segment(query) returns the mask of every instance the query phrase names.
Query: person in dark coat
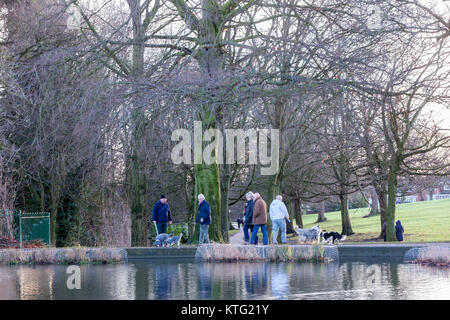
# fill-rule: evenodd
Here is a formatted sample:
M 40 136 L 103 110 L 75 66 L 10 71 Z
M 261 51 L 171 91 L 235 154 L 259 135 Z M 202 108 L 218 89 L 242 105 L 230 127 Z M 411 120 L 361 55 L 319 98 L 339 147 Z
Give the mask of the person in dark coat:
M 238 217 L 236 221 L 238 225 L 238 229 L 240 229 L 241 224 L 243 224 L 243 219 L 242 221 L 241 217 Z
M 402 225 L 400 220 L 397 220 L 396 222 L 395 229 L 396 233 L 396 237 L 398 241 L 403 241 L 403 237 L 404 229 Z
M 245 243 L 249 244 L 250 238 L 249 231 L 250 229 L 250 235 L 253 230 L 253 222 L 252 224 L 253 214 L 254 203 L 253 199 L 254 195 L 252 192 L 248 192 L 246 195 L 247 202 L 244 211 L 244 222 L 243 226 L 244 238 Z M 256 239 L 256 243 L 258 241 L 257 237 Z
M 199 242 L 200 244 L 205 243 L 209 243 L 209 227 L 211 223 L 211 211 L 210 206 L 206 200 L 203 194 L 199 194 L 198 197 L 199 204 L 198 209 L 198 214 L 195 223 L 199 223 L 200 227 L 200 231 Z
M 161 197 L 159 201 L 155 203 L 154 208 L 153 206 L 152 219 L 153 223 L 155 224 L 157 228 L 158 234 L 165 233 L 167 233 L 167 228 L 168 224 L 172 224 L 172 218 L 169 206 L 167 203 L 167 198 L 165 195 L 161 195 Z
M 382 226 L 382 230 L 384 241 L 385 242 L 387 241 L 386 234 L 386 222 L 384 222 Z

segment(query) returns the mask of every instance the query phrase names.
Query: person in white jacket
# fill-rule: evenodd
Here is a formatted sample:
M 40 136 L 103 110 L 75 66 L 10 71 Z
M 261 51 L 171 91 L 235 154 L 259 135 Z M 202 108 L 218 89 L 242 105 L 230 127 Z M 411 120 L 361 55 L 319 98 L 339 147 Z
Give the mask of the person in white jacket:
M 285 217 L 289 222 L 289 215 L 286 207 L 282 200 L 282 196 L 278 195 L 275 200 L 271 203 L 269 211 L 273 226 L 273 244 L 277 243 L 278 232 L 281 228 L 281 240 L 282 244 L 286 244 L 286 226 Z

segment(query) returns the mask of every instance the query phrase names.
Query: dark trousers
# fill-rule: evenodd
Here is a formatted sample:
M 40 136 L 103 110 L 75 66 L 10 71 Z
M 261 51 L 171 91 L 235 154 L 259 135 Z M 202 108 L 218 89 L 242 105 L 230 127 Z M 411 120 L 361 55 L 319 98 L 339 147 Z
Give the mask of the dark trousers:
M 157 226 L 158 234 L 165 233 L 167 233 L 167 227 L 168 223 L 166 222 L 157 222 L 156 225 Z
M 251 234 L 253 230 L 253 225 L 246 224 L 245 223 L 243 227 L 244 237 L 244 241 L 247 243 L 249 243 Z M 258 237 L 256 235 L 256 241 L 258 241 Z M 250 231 L 250 236 L 249 234 L 249 229 Z

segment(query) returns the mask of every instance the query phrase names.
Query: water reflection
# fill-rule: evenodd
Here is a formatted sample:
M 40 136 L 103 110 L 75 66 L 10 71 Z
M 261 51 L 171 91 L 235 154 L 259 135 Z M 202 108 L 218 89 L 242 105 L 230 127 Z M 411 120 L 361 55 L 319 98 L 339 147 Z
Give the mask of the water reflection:
M 446 269 L 416 265 L 394 263 L 352 262 L 323 264 L 303 263 L 210 263 L 138 261 L 124 265 L 81 265 L 81 290 L 69 290 L 66 285 L 67 277 L 66 270 L 67 266 L 54 265 L 46 266 L 0 266 L 0 299 L 155 299 L 159 300 L 172 299 L 192 300 L 219 299 L 234 299 L 238 300 L 253 299 L 450 299 L 450 270 Z

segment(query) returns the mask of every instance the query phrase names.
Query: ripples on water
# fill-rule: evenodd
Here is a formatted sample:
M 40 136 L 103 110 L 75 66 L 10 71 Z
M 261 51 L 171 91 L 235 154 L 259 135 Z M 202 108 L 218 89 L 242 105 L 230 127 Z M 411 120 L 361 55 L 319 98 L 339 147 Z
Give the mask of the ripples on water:
M 187 299 L 249 299 L 413 299 L 450 299 L 450 269 L 418 265 L 395 263 L 346 262 L 325 264 L 303 263 L 207 263 L 138 261 L 123 265 L 81 265 L 81 290 L 68 290 L 66 283 L 69 276 L 66 272 L 67 266 L 56 265 L 36 266 L 0 266 L 0 299 Z

